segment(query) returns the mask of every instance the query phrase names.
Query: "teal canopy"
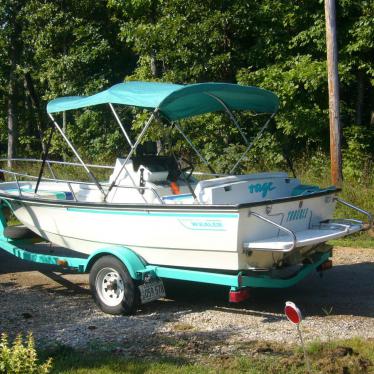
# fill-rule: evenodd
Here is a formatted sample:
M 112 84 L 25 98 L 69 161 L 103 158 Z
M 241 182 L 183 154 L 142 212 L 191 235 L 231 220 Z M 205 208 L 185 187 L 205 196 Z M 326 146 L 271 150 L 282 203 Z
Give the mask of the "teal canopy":
M 128 82 L 115 85 L 106 90 L 91 96 L 81 96 L 63 97 L 50 101 L 47 106 L 47 112 L 52 113 L 70 110 L 101 104 L 121 104 L 149 109 L 157 109 L 163 116 L 172 121 L 205 113 L 225 110 L 219 100 L 223 101 L 230 110 L 248 110 L 263 113 L 275 113 L 279 105 L 278 97 L 272 92 L 256 87 L 224 83 L 204 83 L 185 85 L 151 82 Z

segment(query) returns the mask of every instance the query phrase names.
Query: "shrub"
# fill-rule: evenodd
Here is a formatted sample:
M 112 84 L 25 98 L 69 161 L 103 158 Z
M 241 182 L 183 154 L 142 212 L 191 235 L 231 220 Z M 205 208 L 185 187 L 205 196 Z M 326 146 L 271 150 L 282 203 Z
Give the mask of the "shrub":
M 373 131 L 368 131 L 368 129 L 363 126 L 359 126 L 355 125 L 344 129 L 344 133 L 347 145 L 343 152 L 343 157 L 344 161 L 343 165 L 344 169 L 344 176 L 362 184 L 366 186 L 371 186 L 374 179 L 373 165 L 374 159 L 373 147 L 374 143 L 374 138 Z
M 14 341 L 12 346 L 9 345 L 7 334 L 3 333 L 0 338 L 0 374 L 46 374 L 50 372 L 51 364 L 52 359 L 48 359 L 44 364 L 38 364 L 37 352 L 36 352 L 34 339 L 31 333 L 28 336 L 24 344 L 22 336 L 18 335 Z

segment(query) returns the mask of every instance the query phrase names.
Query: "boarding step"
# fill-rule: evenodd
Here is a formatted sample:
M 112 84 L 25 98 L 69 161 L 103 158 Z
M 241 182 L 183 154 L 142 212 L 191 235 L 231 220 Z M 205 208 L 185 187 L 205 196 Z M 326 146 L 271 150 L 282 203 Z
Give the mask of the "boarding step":
M 310 229 L 299 231 L 293 231 L 296 239 L 294 243 L 292 236 L 283 234 L 278 236 L 256 241 L 243 243 L 243 249 L 246 250 L 280 251 L 287 251 L 294 247 L 300 247 L 318 244 L 334 239 L 342 237 L 362 230 L 363 224 L 357 221 L 339 220 L 333 220 L 323 223 Z

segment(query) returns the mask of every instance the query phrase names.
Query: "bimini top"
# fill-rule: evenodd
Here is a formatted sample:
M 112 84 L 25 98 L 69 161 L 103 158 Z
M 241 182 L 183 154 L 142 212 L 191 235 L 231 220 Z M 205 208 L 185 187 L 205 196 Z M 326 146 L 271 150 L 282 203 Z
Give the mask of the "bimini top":
M 223 111 L 222 101 L 230 110 L 249 110 L 262 113 L 274 113 L 278 110 L 279 102 L 278 97 L 270 91 L 255 87 L 224 83 L 203 83 L 184 85 L 150 82 L 136 82 L 132 81 L 115 85 L 106 90 L 91 96 L 81 96 L 63 97 L 50 101 L 47 106 L 47 112 L 52 113 L 81 108 L 101 104 L 121 104 L 148 109 L 157 109 L 163 116 L 172 121 L 210 112 Z

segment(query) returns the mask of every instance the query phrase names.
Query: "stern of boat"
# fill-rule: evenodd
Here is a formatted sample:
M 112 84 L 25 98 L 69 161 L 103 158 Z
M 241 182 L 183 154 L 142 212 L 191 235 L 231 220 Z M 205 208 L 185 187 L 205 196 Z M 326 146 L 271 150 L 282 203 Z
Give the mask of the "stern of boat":
M 372 217 L 369 213 L 346 202 L 336 196 L 336 191 L 331 191 L 317 196 L 313 195 L 291 198 L 287 201 L 270 203 L 241 209 L 240 214 L 238 242 L 239 262 L 239 267 L 243 270 L 264 271 L 286 269 L 312 261 L 316 253 L 324 253 L 331 252 L 331 246 L 326 244 L 329 240 L 343 237 L 371 227 L 372 223 Z M 365 225 L 363 221 L 349 218 L 343 219 L 332 219 L 337 202 L 343 204 L 368 216 L 369 224 Z

